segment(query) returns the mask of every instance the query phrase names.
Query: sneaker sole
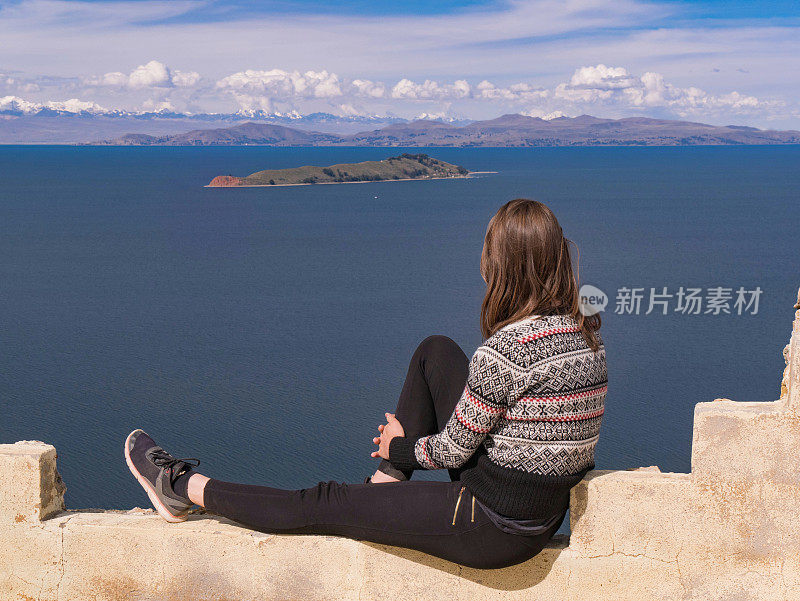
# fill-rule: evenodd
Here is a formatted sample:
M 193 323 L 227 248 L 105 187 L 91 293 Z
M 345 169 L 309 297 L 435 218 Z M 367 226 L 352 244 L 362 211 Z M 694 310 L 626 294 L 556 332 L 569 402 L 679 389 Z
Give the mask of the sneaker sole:
M 141 475 L 132 462 L 129 451 L 129 446 L 130 437 L 140 430 L 135 430 L 128 435 L 125 442 L 124 451 L 126 462 L 131 472 L 144 489 L 157 512 L 165 521 L 172 523 L 180 523 L 188 520 L 188 515 L 175 515 L 162 503 L 154 489 L 148 480 Z

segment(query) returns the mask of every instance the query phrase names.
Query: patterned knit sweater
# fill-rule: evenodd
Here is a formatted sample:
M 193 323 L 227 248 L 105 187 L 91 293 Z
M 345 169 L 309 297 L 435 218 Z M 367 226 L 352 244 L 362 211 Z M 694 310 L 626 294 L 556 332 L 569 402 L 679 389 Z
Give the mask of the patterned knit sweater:
M 399 469 L 435 469 L 460 467 L 477 451 L 481 454 L 475 467 L 462 471 L 461 480 L 479 501 L 500 514 L 519 519 L 548 518 L 568 506 L 569 491 L 594 465 L 594 449 L 598 438 L 607 388 L 607 375 L 604 346 L 594 353 L 587 345 L 574 318 L 559 315 L 527 318 L 502 328 L 477 349 L 470 362 L 466 387 L 449 420 L 441 432 L 414 440 L 402 437 L 392 439 L 389 450 L 390 461 Z

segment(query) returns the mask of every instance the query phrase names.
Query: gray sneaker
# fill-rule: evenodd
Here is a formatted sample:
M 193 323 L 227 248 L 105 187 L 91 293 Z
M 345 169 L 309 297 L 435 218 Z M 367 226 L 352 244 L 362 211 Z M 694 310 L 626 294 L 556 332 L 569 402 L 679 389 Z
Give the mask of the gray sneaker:
M 127 465 L 144 489 L 157 512 L 167 521 L 175 523 L 185 521 L 193 504 L 189 499 L 175 493 L 172 486 L 177 478 L 199 464 L 199 460 L 192 458 L 179 459 L 172 456 L 160 447 L 140 428 L 130 433 L 126 440 L 124 450 Z

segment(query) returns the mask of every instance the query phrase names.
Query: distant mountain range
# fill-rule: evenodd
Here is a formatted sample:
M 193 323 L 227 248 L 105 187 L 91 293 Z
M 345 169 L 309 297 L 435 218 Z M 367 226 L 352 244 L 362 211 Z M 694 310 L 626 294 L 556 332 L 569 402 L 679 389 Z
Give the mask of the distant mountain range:
M 45 106 L 13 100 L 13 97 L 0 98 L 0 144 L 64 144 L 87 143 L 122 136 L 131 132 L 159 136 L 186 132 L 199 127 L 229 126 L 251 122 L 256 122 L 280 125 L 289 125 L 294 128 L 344 134 L 350 134 L 395 123 L 404 123 L 409 120 L 392 116 L 339 116 L 327 113 L 315 113 L 304 115 L 297 113 L 274 113 L 263 111 L 241 111 L 234 113 L 203 113 L 191 114 L 169 111 L 145 112 L 134 112 L 115 110 L 84 109 L 79 106 L 65 105 Z M 453 121 L 462 125 L 469 121 Z
M 229 145 L 309 146 L 499 147 L 642 145 L 731 145 L 754 144 L 800 144 L 800 131 L 775 131 L 743 126 L 717 126 L 693 122 L 638 117 L 618 119 L 606 119 L 585 115 L 573 118 L 561 117 L 550 120 L 516 114 L 508 114 L 492 120 L 473 122 L 461 125 L 432 120 L 422 120 L 392 123 L 376 129 L 349 134 L 330 133 L 271 124 L 249 122 L 224 128 L 194 130 L 184 133 L 165 135 L 129 134 L 99 143 L 111 145 L 191 145 L 196 146 Z
M 288 146 L 292 145 L 421 146 L 536 146 L 603 145 L 772 144 L 800 143 L 798 131 L 773 131 L 741 126 L 714 126 L 700 123 L 650 118 L 605 119 L 584 115 L 574 118 L 562 117 L 549 120 L 512 114 L 486 121 L 423 118 L 412 121 L 394 116 L 340 116 L 321 112 L 304 115 L 294 112 L 284 113 L 245 109 L 234 113 L 185 113 L 167 110 L 141 111 L 107 110 L 90 102 L 72 101 L 38 104 L 13 96 L 0 97 L 0 144 L 228 145 L 255 144 Z

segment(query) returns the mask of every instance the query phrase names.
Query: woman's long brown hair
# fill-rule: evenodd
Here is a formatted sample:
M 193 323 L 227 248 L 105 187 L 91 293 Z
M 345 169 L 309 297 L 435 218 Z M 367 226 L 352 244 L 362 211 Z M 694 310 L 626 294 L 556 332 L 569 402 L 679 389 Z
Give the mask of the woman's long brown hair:
M 580 309 L 579 289 L 576 276 L 577 265 L 573 268 L 569 246 L 571 242 L 565 238 L 556 217 L 546 205 L 530 199 L 515 199 L 502 206 L 488 224 L 481 259 L 481 273 L 488 285 L 481 309 L 481 329 L 483 336 L 487 338 L 506 325 L 533 315 L 570 315 L 576 320 L 589 347 L 595 351 L 600 347 L 597 332 L 600 327 L 600 315 L 584 316 Z

